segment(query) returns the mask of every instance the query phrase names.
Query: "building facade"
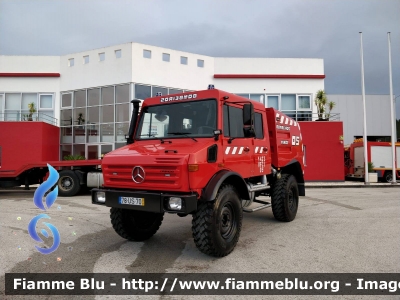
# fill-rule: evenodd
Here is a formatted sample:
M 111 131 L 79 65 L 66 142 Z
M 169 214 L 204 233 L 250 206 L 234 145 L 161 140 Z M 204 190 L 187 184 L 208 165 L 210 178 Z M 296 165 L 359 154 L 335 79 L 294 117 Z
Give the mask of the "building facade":
M 132 107 L 128 101 L 135 99 L 144 99 L 155 95 L 158 91 L 164 95 L 206 89 L 209 84 L 214 84 L 216 88 L 240 95 L 263 103 L 267 107 L 275 107 L 299 121 L 312 121 L 316 110 L 313 100 L 317 91 L 324 88 L 324 68 L 322 59 L 264 58 L 230 58 L 212 57 L 135 43 L 127 43 L 114 46 L 60 56 L 0 56 L 0 120 L 24 120 L 30 116 L 28 104 L 34 102 L 36 110 L 33 114 L 34 118 L 54 123 L 61 128 L 60 149 L 61 160 L 65 155 L 82 155 L 89 159 L 98 157 L 125 144 L 125 136 L 128 131 Z

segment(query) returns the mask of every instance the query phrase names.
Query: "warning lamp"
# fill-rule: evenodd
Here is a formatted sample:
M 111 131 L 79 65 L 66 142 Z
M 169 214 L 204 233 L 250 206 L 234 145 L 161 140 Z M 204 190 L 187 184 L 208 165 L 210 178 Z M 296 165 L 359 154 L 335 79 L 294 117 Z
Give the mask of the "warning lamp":
M 209 84 L 208 86 L 208 90 L 215 89 L 215 88 L 213 84 Z
M 162 96 L 162 92 L 158 92 L 157 91 L 156 96 Z

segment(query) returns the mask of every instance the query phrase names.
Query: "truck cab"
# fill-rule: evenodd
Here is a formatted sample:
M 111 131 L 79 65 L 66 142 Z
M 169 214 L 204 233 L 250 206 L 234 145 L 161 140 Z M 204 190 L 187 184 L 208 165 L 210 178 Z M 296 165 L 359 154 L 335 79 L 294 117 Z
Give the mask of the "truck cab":
M 299 196 L 304 196 L 303 155 L 300 127 L 297 122 L 273 108 L 265 108 L 263 104 L 216 89 L 148 98 L 143 102 L 139 115 L 139 101 L 133 99 L 134 108 L 126 146 L 109 153 L 102 160 L 104 182 L 103 187 L 92 191 L 92 204 L 111 206 L 111 220 L 114 228 L 119 235 L 129 240 L 138 241 L 150 238 L 160 227 L 164 213 L 174 213 L 180 216 L 193 215 L 192 230 L 196 246 L 204 253 L 218 257 L 227 255 L 233 250 L 239 238 L 243 212 L 251 212 L 272 206 L 275 218 L 282 221 L 292 221 L 296 216 Z M 271 202 L 256 200 L 261 195 L 271 197 Z M 250 209 L 254 201 L 262 205 Z

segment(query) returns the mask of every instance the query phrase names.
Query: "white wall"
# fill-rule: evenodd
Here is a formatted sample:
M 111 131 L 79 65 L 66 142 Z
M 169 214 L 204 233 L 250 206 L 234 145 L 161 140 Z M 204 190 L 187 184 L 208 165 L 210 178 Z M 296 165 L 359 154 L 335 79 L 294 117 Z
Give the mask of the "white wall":
M 60 77 L 0 77 L 0 93 L 4 92 L 9 93 L 15 92 L 30 93 L 54 93 L 54 113 L 55 118 L 59 119 L 59 105 Z M 0 73 L 60 73 L 60 56 L 6 56 L 0 55 Z
M 301 74 L 324 75 L 324 70 L 323 59 L 290 58 L 215 58 L 215 74 L 292 74 L 303 75 Z
M 87 51 L 65 55 L 60 57 L 61 83 L 61 91 L 65 91 L 93 87 L 131 82 L 131 68 L 132 64 L 131 43 L 124 44 Z M 105 53 L 105 61 L 99 61 L 99 53 L 103 52 Z M 89 64 L 83 64 L 83 57 L 89 54 Z M 74 58 L 74 66 L 68 66 L 68 61 L 70 58 Z M 115 53 L 119 48 L 121 51 L 121 58 L 116 58 Z
M 353 142 L 355 136 L 363 136 L 363 114 L 362 95 L 327 95 L 329 101 L 335 102 L 336 106 L 332 112 L 333 113 L 340 113 L 340 120 L 343 121 L 344 137 L 344 143 L 349 144 Z M 391 136 L 390 117 L 390 95 L 366 95 L 366 102 L 367 136 Z
M 207 56 L 179 51 L 142 44 L 132 43 L 132 82 L 156 85 L 165 87 L 180 88 L 194 90 L 202 90 L 207 89 L 208 85 L 213 82 L 214 68 L 214 58 Z M 162 60 L 162 53 L 170 53 L 170 62 L 166 62 Z M 143 50 L 151 50 L 151 59 L 143 57 Z M 181 64 L 180 59 L 181 56 L 188 57 L 188 65 Z M 197 67 L 197 59 L 204 60 L 204 68 Z

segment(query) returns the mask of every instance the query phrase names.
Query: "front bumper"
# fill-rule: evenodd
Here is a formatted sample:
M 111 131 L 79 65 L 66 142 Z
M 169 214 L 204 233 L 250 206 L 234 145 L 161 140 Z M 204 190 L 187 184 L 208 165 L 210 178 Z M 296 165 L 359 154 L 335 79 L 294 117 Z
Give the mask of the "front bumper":
M 151 192 L 124 190 L 102 189 L 92 189 L 91 192 L 92 204 L 102 205 L 104 206 L 120 208 L 141 211 L 160 213 L 167 212 L 187 214 L 194 213 L 197 209 L 197 198 L 195 194 L 184 194 L 186 195 Z M 119 197 L 126 197 L 143 198 L 145 206 L 134 205 L 120 204 Z M 170 197 L 178 197 L 182 199 L 182 206 L 181 210 L 171 210 L 168 206 L 168 201 Z M 105 201 L 104 203 L 96 201 L 96 192 L 105 192 Z

